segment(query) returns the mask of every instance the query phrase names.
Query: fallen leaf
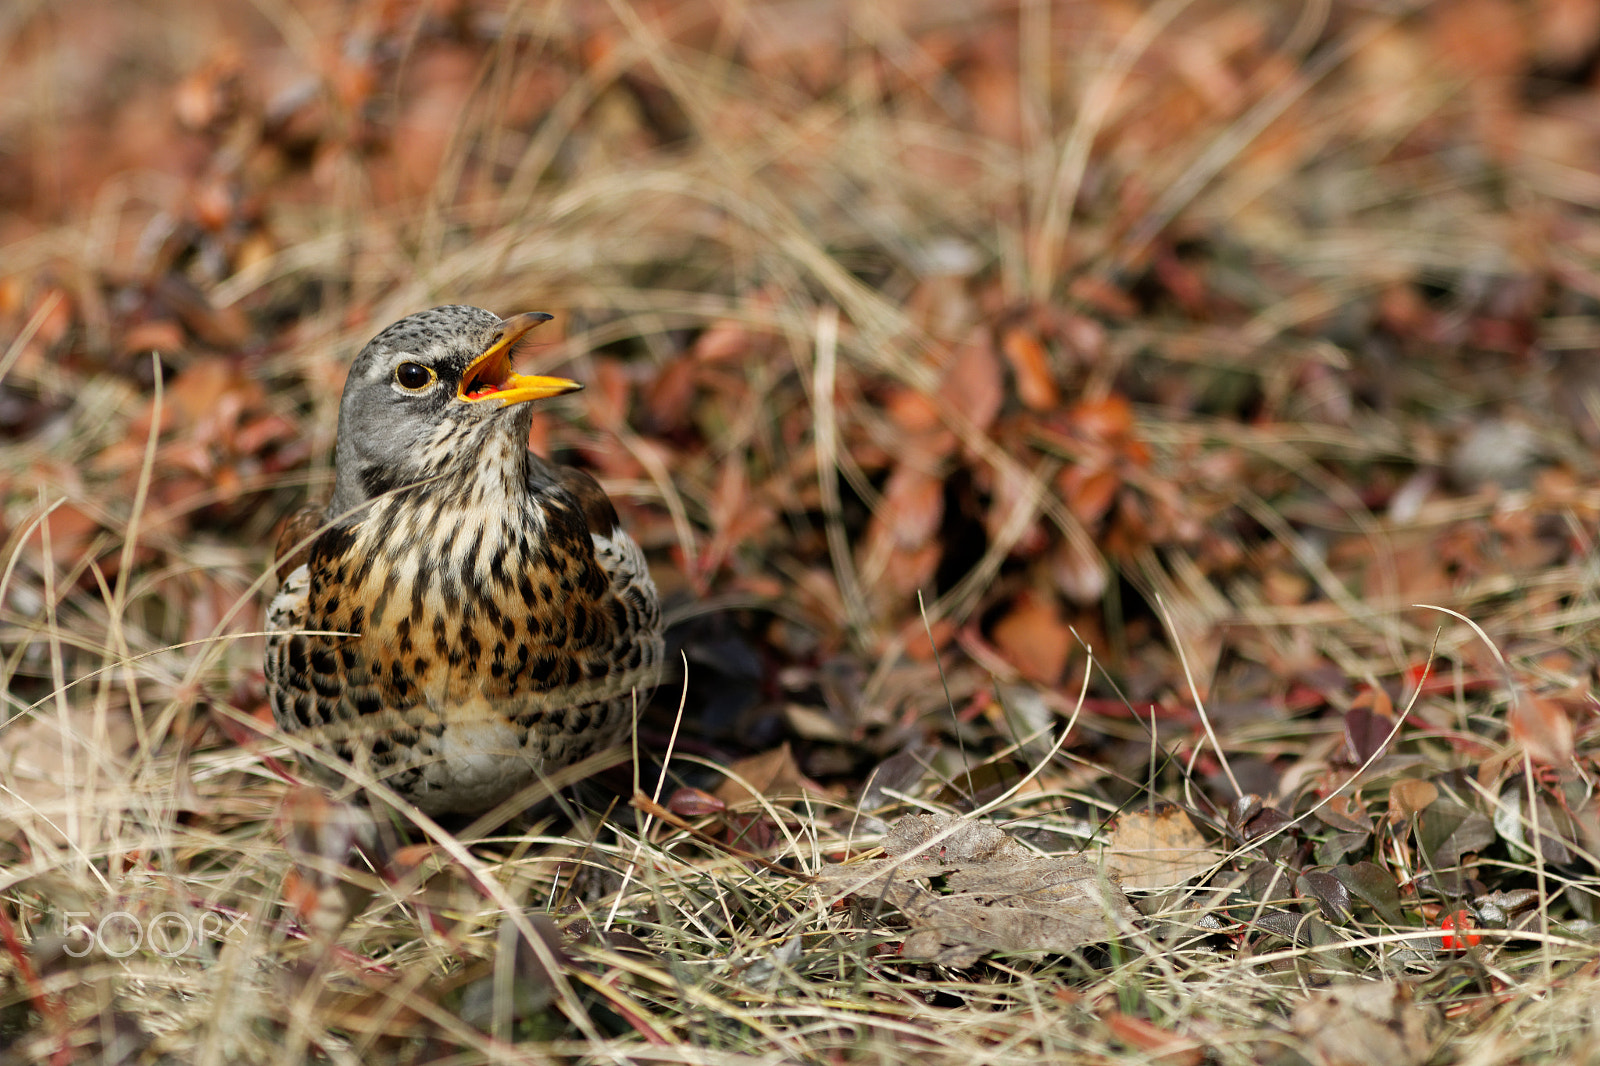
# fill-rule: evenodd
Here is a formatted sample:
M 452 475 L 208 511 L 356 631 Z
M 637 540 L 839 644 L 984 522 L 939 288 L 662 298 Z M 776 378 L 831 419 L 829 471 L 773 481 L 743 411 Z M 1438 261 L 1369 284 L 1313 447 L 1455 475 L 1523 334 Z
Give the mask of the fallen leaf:
M 658 436 L 678 431 L 688 423 L 696 392 L 696 365 L 691 357 L 678 357 L 667 362 L 643 391 L 638 413 L 640 429 Z
M 1392 721 L 1384 719 L 1365 706 L 1354 706 L 1345 716 L 1345 754 L 1347 761 L 1357 765 L 1365 764 L 1381 750 L 1393 726 Z
M 985 953 L 1031 951 L 1064 952 L 1115 938 L 1136 916 L 1121 888 L 1100 868 L 1076 856 L 1043 856 L 1032 853 L 996 826 L 945 814 L 905 815 L 891 825 L 883 847 L 890 858 L 860 863 L 825 865 L 819 873 L 821 884 L 867 899 L 883 899 L 900 911 L 914 928 L 903 947 L 903 955 L 958 967 L 969 966 Z M 943 893 L 931 887 L 931 879 L 943 881 Z
M 1019 326 L 1007 330 L 1001 340 L 1001 350 L 1011 366 L 1016 379 L 1019 398 L 1029 408 L 1038 411 L 1048 411 L 1057 408 L 1060 399 L 1059 391 L 1050 368 L 1048 354 L 1044 346 L 1031 330 Z
M 1414 1066 L 1430 1059 L 1434 1035 L 1440 1021 L 1434 1009 L 1414 1003 L 1410 986 L 1392 981 L 1345 984 L 1314 995 L 1292 1012 L 1291 1027 L 1305 1040 L 1309 1058 L 1320 1066 Z
M 967 341 L 954 347 L 954 355 L 939 393 L 952 408 L 961 412 L 980 430 L 988 430 L 1003 407 L 1004 386 L 1001 368 L 992 348 L 983 342 L 981 330 L 975 330 Z
M 1125 888 L 1154 889 L 1171 887 L 1205 873 L 1220 861 L 1219 853 L 1210 847 L 1187 813 L 1175 805 L 1162 804 L 1151 808 L 1130 810 L 1119 817 L 1111 832 L 1103 857 L 1107 870 L 1119 877 Z
M 669 810 L 684 818 L 702 817 L 711 814 L 721 813 L 727 806 L 720 800 L 708 793 L 696 788 L 685 786 L 675 790 L 669 799 L 667 805 Z
M 1574 757 L 1574 730 L 1571 720 L 1557 701 L 1524 693 L 1514 700 L 1507 716 L 1510 734 L 1514 741 L 1523 747 L 1534 762 L 1559 768 L 1570 765 Z
M 1198 1041 L 1162 1028 L 1146 1020 L 1112 1009 L 1100 1015 L 1113 1037 L 1132 1048 L 1145 1053 L 1150 1060 L 1177 1066 L 1197 1066 L 1207 1058 L 1204 1046 Z
M 808 791 L 821 794 L 822 789 L 803 774 L 793 756 L 790 746 L 787 742 L 781 746 L 761 754 L 737 761 L 728 768 L 729 775 L 716 790 L 715 798 L 730 807 L 746 802 L 758 795 L 769 798 L 784 796 L 795 796 Z
M 1391 820 L 1403 821 L 1415 814 L 1419 814 L 1439 798 L 1440 793 L 1438 787 L 1430 782 L 1412 778 L 1407 778 L 1399 781 L 1391 787 L 1389 798 Z
M 994 645 L 1025 678 L 1047 685 L 1057 684 L 1065 670 L 1074 641 L 1071 631 L 1054 601 L 1025 589 L 1017 598 L 1010 611 L 995 624 L 991 639 Z

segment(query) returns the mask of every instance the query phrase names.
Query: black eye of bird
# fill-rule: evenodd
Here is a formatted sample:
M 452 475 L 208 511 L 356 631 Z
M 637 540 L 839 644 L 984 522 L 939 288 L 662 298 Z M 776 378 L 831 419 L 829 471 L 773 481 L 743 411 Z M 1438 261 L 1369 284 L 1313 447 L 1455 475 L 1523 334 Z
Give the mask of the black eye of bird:
M 395 379 L 402 388 L 413 391 L 418 391 L 432 384 L 436 377 L 433 370 L 421 364 L 413 362 L 404 362 L 397 366 L 395 372 Z

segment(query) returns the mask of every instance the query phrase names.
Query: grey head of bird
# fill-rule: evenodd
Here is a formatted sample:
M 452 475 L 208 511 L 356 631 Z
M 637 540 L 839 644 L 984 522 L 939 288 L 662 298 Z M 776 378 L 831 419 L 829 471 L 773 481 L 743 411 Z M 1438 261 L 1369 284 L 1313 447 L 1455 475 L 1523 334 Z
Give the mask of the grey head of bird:
M 531 330 L 554 316 L 540 312 L 518 314 L 504 320 L 484 309 L 450 304 L 409 315 L 378 333 L 360 352 L 351 366 L 341 401 L 336 448 L 336 487 L 327 512 L 333 519 L 350 513 L 389 490 L 436 479 L 450 479 L 455 468 L 470 466 L 492 435 L 520 438 L 524 447 L 533 412 L 527 402 L 581 389 L 581 384 L 562 378 L 517 374 L 510 364 L 515 344 Z

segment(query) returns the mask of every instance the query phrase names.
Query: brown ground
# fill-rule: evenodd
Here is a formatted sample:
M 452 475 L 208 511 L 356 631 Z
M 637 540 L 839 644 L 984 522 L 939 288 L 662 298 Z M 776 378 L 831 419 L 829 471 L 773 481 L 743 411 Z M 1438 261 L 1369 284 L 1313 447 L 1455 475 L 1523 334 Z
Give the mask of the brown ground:
M 494 0 L 14 0 L 0 10 L 0 658 L 11 720 L 0 727 L 0 1061 L 757 1061 L 1449 1062 L 1596 1061 L 1596 541 L 1600 486 L 1600 5 L 1588 0 L 900 3 L 501 3 Z M 418 828 L 376 847 L 362 811 L 286 785 L 263 707 L 260 625 L 276 525 L 329 487 L 334 412 L 348 359 L 388 321 L 443 301 L 555 313 L 530 359 L 590 386 L 539 415 L 534 447 L 595 472 L 650 555 L 688 671 L 645 716 L 642 743 L 661 752 L 684 705 L 665 800 L 699 832 L 629 821 L 472 849 Z M 787 876 L 867 854 L 896 815 L 928 807 L 988 814 L 1034 852 L 1102 851 L 1142 913 L 1111 944 L 929 955 L 925 911 L 876 907 Z M 65 933 L 119 911 L 215 927 L 181 952 L 73 952 Z M 1440 928 L 1464 911 L 1478 943 Z

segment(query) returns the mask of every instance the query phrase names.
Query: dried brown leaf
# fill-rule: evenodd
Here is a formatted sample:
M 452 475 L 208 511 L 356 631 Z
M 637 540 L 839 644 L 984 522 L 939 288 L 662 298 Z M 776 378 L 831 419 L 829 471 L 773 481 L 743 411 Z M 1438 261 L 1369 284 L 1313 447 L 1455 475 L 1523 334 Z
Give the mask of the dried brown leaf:
M 1029 951 L 1063 952 L 1114 938 L 1136 915 L 1119 886 L 1102 869 L 1076 856 L 1039 856 L 993 825 L 943 814 L 906 815 L 891 826 L 884 847 L 890 858 L 863 863 L 825 865 L 819 875 L 823 884 L 867 898 L 881 898 L 896 907 L 914 927 L 902 953 L 951 966 L 968 966 L 985 953 Z M 939 893 L 927 881 L 942 878 L 946 891 Z
M 1391 787 L 1389 797 L 1391 819 L 1404 820 L 1423 811 L 1439 798 L 1440 793 L 1438 787 L 1431 782 L 1410 778 L 1399 780 Z
M 1053 600 L 1025 589 L 1016 599 L 1010 611 L 996 623 L 991 638 L 995 646 L 1024 677 L 1042 684 L 1053 685 L 1059 682 L 1067 664 L 1074 641 L 1071 630 Z
M 1514 741 L 1526 749 L 1534 762 L 1556 767 L 1564 767 L 1570 765 L 1574 757 L 1575 732 L 1572 722 L 1559 702 L 1540 696 L 1525 693 L 1514 701 L 1507 717 L 1510 733 Z
M 1203 874 L 1220 861 L 1220 854 L 1210 846 L 1186 812 L 1171 803 L 1150 808 L 1130 810 L 1119 817 L 1109 836 L 1109 842 L 1103 856 L 1107 870 L 1119 876 L 1124 887 L 1138 889 L 1168 888 Z
M 729 768 L 731 775 L 715 791 L 715 798 L 728 806 L 744 803 L 753 798 L 752 789 L 759 795 L 765 797 L 796 796 L 806 791 L 821 793 L 822 788 L 803 774 L 794 758 L 790 745 L 786 742 L 778 748 L 734 762 Z
M 1312 1061 L 1322 1066 L 1411 1066 L 1427 1061 L 1432 1051 L 1433 1035 L 1440 1023 L 1435 1010 L 1414 1003 L 1410 986 L 1390 980 L 1368 983 L 1352 983 L 1317 993 L 1295 1010 L 1291 1019 L 1291 1028 L 1305 1040 Z

